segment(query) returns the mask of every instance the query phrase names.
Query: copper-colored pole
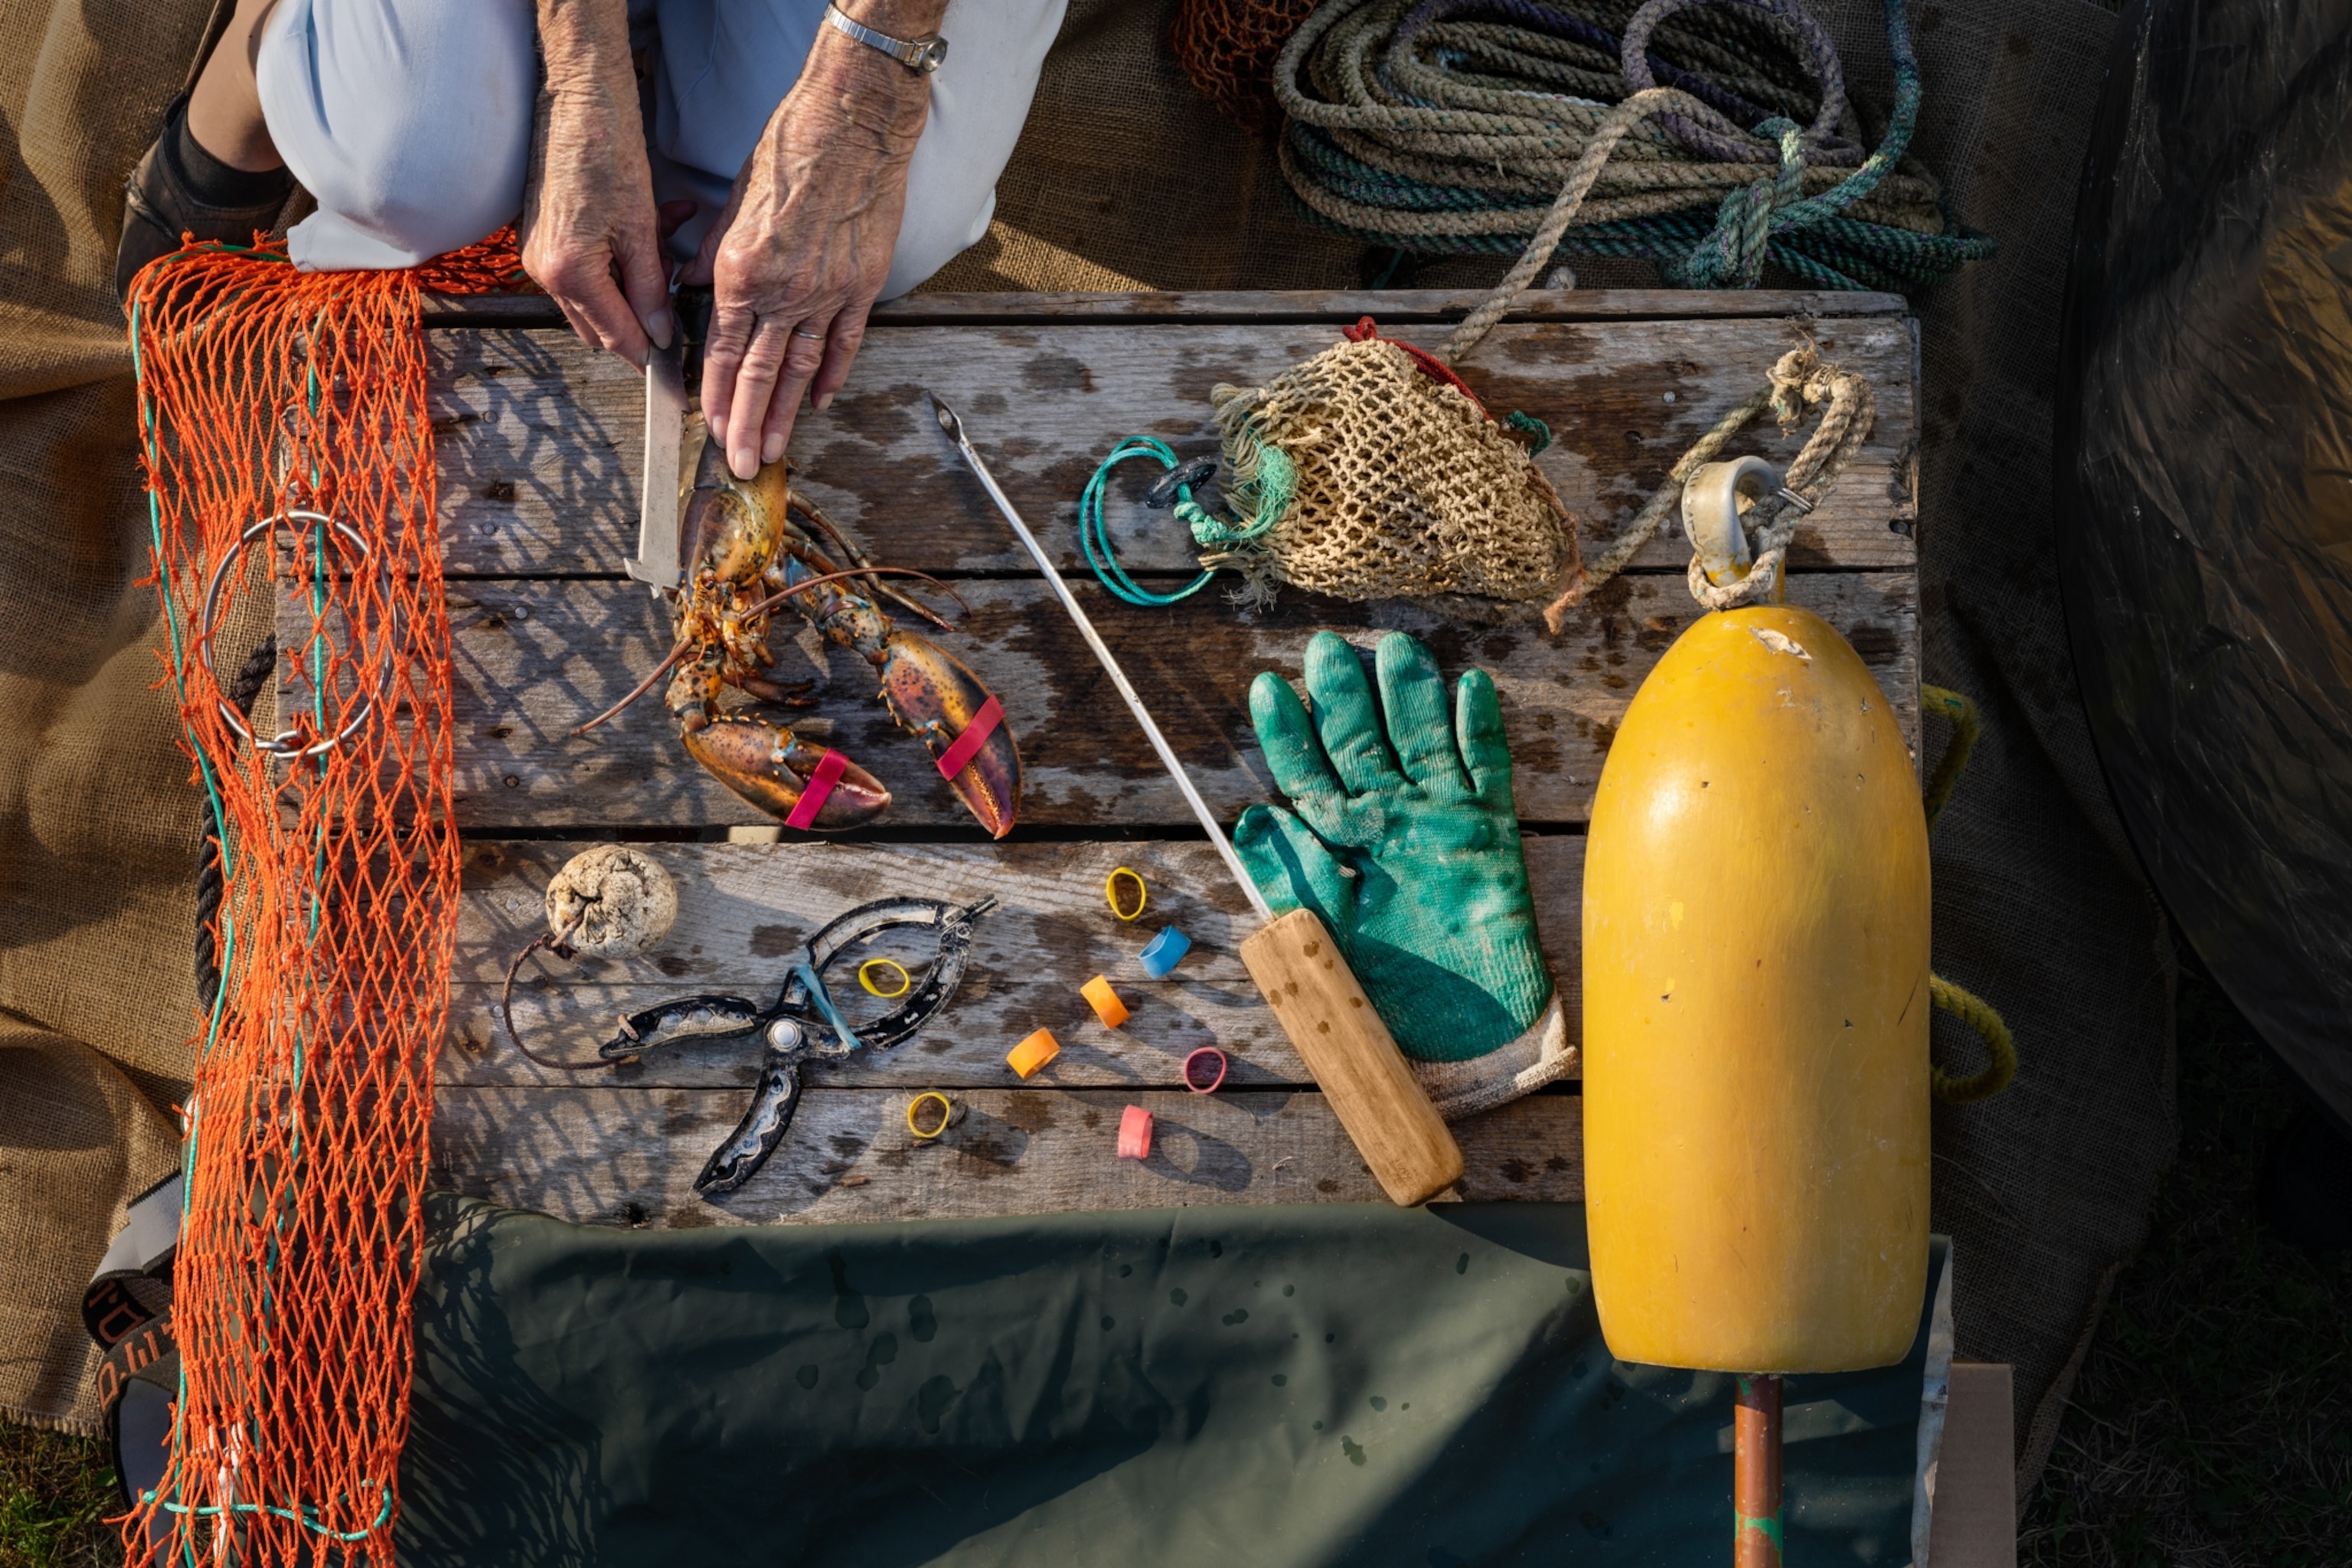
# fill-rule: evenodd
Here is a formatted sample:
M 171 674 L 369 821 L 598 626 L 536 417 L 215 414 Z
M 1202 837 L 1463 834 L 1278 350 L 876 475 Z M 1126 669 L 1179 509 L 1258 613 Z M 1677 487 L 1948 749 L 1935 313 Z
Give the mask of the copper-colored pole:
M 1782 1558 L 1781 1489 L 1782 1431 L 1782 1382 L 1778 1375 L 1758 1374 L 1737 1379 L 1735 1422 L 1735 1568 L 1780 1568 Z

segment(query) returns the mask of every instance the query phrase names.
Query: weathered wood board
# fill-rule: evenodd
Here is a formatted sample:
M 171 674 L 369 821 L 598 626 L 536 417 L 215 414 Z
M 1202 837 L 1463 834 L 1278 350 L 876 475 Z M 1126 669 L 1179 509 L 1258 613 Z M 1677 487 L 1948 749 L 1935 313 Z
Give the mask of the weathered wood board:
M 1379 1201 L 1381 1194 L 1240 967 L 1244 906 L 1083 645 L 925 415 L 925 387 L 957 403 L 1005 487 L 1055 550 L 1221 817 L 1274 795 L 1246 717 L 1245 688 L 1260 668 L 1297 679 L 1307 637 L 1328 626 L 1366 649 L 1388 628 L 1423 636 L 1450 671 L 1476 663 L 1495 672 L 1514 747 L 1517 797 L 1544 944 L 1576 1018 L 1582 836 L 1600 768 L 1633 690 L 1696 612 L 1681 581 L 1688 546 L 1668 530 L 1554 639 L 1529 623 L 1465 626 L 1420 605 L 1353 605 L 1286 591 L 1270 612 L 1243 613 L 1213 592 L 1169 612 L 1115 605 L 1085 577 L 1075 501 L 1099 456 L 1128 434 L 1156 433 L 1187 455 L 1212 449 L 1211 387 L 1262 382 L 1369 312 L 1396 337 L 1433 347 L 1475 299 L 1429 293 L 920 297 L 879 310 L 851 384 L 827 413 L 803 415 L 793 446 L 804 487 L 879 560 L 938 574 L 968 603 L 940 644 L 971 665 L 1001 697 L 1028 766 L 1022 826 L 1049 837 L 990 846 L 877 702 L 866 668 L 779 620 L 780 672 L 826 681 L 798 727 L 859 760 L 895 792 L 884 835 L 931 843 L 648 843 L 680 882 L 680 923 L 656 952 L 632 962 L 532 960 L 516 988 L 516 1019 L 542 1055 L 592 1057 L 619 1012 L 693 990 L 772 994 L 782 956 L 826 918 L 887 891 L 995 898 L 956 1001 L 930 1028 L 892 1051 L 812 1069 L 793 1129 L 766 1171 L 719 1205 L 694 1197 L 691 1178 L 745 1108 L 757 1051 L 740 1046 L 655 1052 L 612 1072 L 562 1075 L 524 1062 L 497 1023 L 499 983 L 515 951 L 541 930 L 545 879 L 582 842 L 768 824 L 690 763 L 656 700 L 583 739 L 567 731 L 624 693 L 667 651 L 667 614 L 619 570 L 636 540 L 643 382 L 626 364 L 583 350 L 537 300 L 436 301 L 429 344 L 455 668 L 457 824 L 468 838 L 449 1047 L 440 1064 L 434 1160 L 442 1184 L 582 1221 L 659 1226 L 879 1220 L 1200 1203 Z M 1483 398 L 1545 419 L 1556 439 L 1538 461 L 1582 520 L 1585 549 L 1602 549 L 1679 455 L 1801 337 L 1872 379 L 1879 423 L 1859 462 L 1796 536 L 1789 596 L 1826 616 L 1864 654 L 1917 751 L 1916 341 L 1899 298 L 1748 292 L 1531 294 L 1463 370 Z M 1556 1089 L 1456 1125 L 1468 1171 L 1454 1197 L 1580 1198 L 1580 1099 Z M 1130 568 L 1166 583 L 1192 568 L 1181 527 L 1139 505 L 1140 469 L 1116 485 L 1109 523 Z M 913 1093 L 950 1091 L 966 1114 L 937 1144 L 918 1144 L 903 1122 Z M 1162 923 L 1186 930 L 1196 948 L 1167 981 L 1144 977 L 1133 954 Z M 1150 879 L 1152 906 L 1133 926 L 1111 918 L 1100 884 L 1121 863 Z M 1024 1086 L 1003 1062 L 1011 1043 L 1043 1024 L 1063 1041 L 1060 1058 Z M 1226 1089 L 1205 1098 L 1181 1089 L 1183 1054 L 1210 1043 L 1233 1058 Z M 1160 1119 L 1150 1162 L 1114 1158 L 1118 1113 L 1135 1102 Z M 1134 1016 L 1119 1032 L 1101 1027 L 1076 993 L 1098 971 L 1118 984 Z M 1730 447 L 1785 463 L 1802 440 L 1762 421 Z M 281 643 L 310 635 L 307 607 L 281 603 Z
M 878 325 L 869 334 L 850 384 L 827 412 L 803 412 L 791 447 L 803 489 L 885 563 L 937 573 L 1030 571 L 1028 561 L 930 419 L 922 392 L 934 389 L 957 407 L 999 481 L 1070 574 L 1087 570 L 1077 542 L 1076 501 L 1098 459 L 1129 435 L 1159 435 L 1187 457 L 1216 450 L 1209 392 L 1220 383 L 1254 386 L 1338 340 L 1331 325 Z M 456 574 L 614 574 L 635 549 L 643 446 L 643 378 L 623 360 L 586 350 L 568 331 L 509 330 L 432 334 L 431 408 L 438 442 L 447 570 Z M 1555 439 L 1537 461 L 1580 520 L 1588 552 L 1605 547 L 1695 440 L 1763 384 L 1764 371 L 1800 339 L 1796 323 L 1773 320 L 1504 323 L 1460 370 L 1495 411 L 1525 410 L 1548 423 Z M 1853 468 L 1796 532 L 1791 559 L 1798 567 L 1901 568 L 1914 564 L 1912 339 L 1906 321 L 1868 317 L 1810 321 L 1802 331 L 1874 384 L 1879 425 Z M 1131 571 L 1192 572 L 1194 549 L 1181 524 L 1139 502 L 1157 467 L 1131 464 L 1106 510 L 1116 546 Z M 1727 447 L 1786 465 L 1808 432 L 1783 434 L 1764 416 Z M 1679 571 L 1689 552 L 1672 524 L 1635 559 L 1639 568 Z M 1435 348 L 1445 329 L 1422 326 L 1394 335 Z
M 1053 1088 L 1180 1089 L 1184 1055 L 1205 1045 L 1225 1051 L 1234 1089 L 1310 1088 L 1313 1080 L 1253 988 L 1237 953 L 1255 921 L 1213 851 L 1204 841 L 1152 840 L 1123 843 L 868 846 L 819 843 L 639 845 L 673 874 L 679 894 L 678 925 L 651 954 L 626 959 L 531 957 L 515 984 L 515 1024 L 538 1056 L 585 1061 L 614 1034 L 616 1016 L 675 995 L 711 991 L 768 1000 L 782 984 L 783 957 L 827 920 L 875 897 L 905 892 L 961 901 L 993 895 L 999 906 L 977 921 L 971 959 L 953 1003 L 936 1023 L 900 1047 L 811 1068 L 814 1085 L 1018 1088 L 1004 1054 L 1034 1028 L 1051 1027 L 1064 1050 L 1033 1082 Z M 498 1016 L 502 979 L 516 952 L 544 930 L 543 892 L 551 875 L 585 843 L 509 841 L 468 845 L 457 941 L 451 1039 L 436 1075 L 444 1085 L 565 1085 L 748 1089 L 758 1074 L 756 1042 L 660 1049 L 592 1079 L 536 1066 L 516 1051 Z M 1578 1011 L 1582 837 L 1560 834 L 1525 840 L 1539 930 L 1574 1030 Z M 1134 956 L 1164 924 L 1182 929 L 1194 946 L 1170 977 L 1151 981 Z M 1121 865 L 1144 877 L 1150 896 L 1142 917 L 1123 924 L 1109 912 L 1102 884 Z M 1132 1016 L 1117 1032 L 1102 1026 L 1076 989 L 1097 973 L 1109 977 Z M 854 1026 L 886 1007 L 845 978 L 841 995 Z M 919 939 L 870 950 L 916 965 L 928 950 Z
M 1264 668 L 1297 679 L 1307 638 L 1318 629 L 1338 630 L 1368 649 L 1389 628 L 1422 636 L 1449 672 L 1475 663 L 1494 673 L 1513 745 L 1519 815 L 1528 824 L 1582 822 L 1615 726 L 1649 668 L 1699 612 L 1679 574 L 1622 577 L 1553 639 L 1537 626 L 1467 628 L 1406 603 L 1360 605 L 1289 595 L 1270 612 L 1244 615 L 1207 594 L 1168 610 L 1119 605 L 1087 581 L 1077 592 L 1213 809 L 1228 821 L 1246 804 L 1273 797 L 1245 707 L 1249 680 Z M 690 763 L 656 692 L 593 733 L 574 739 L 569 731 L 629 691 L 669 648 L 667 616 L 645 590 L 626 581 L 516 580 L 450 584 L 457 732 L 456 819 L 469 832 L 599 824 L 750 824 L 772 821 Z M 1190 823 L 1180 796 L 1074 628 L 1039 579 L 969 579 L 957 585 L 971 608 L 939 643 L 966 661 L 1000 698 L 1024 759 L 1022 824 L 1120 827 Z M 817 709 L 792 718 L 796 729 L 848 754 L 893 790 L 887 825 L 971 826 L 923 751 L 873 700 L 872 671 L 848 650 L 823 648 L 832 684 Z M 1869 662 L 1915 744 L 1917 717 L 1916 577 L 1906 572 L 1792 574 L 1789 598 L 1825 616 Z M 781 622 L 774 640 L 785 679 L 817 671 L 787 640 L 795 622 Z
M 1486 299 L 1485 289 L 1414 289 L 919 293 L 877 306 L 869 320 L 874 325 L 939 324 L 992 325 L 1062 321 L 1091 324 L 1171 323 L 1291 324 L 1307 321 L 1349 324 L 1368 314 L 1387 324 L 1456 322 Z M 1516 300 L 1506 319 L 1549 321 L 1613 321 L 1671 319 L 1803 319 L 1906 315 L 1908 304 L 1899 293 L 1794 289 L 1689 290 L 1531 289 Z M 422 320 L 427 328 L 564 327 L 562 310 L 545 295 L 426 295 Z
M 1320 1094 L 1262 1090 L 1216 1093 L 1020 1089 L 961 1091 L 964 1118 L 934 1143 L 919 1143 L 904 1122 L 915 1089 L 830 1089 L 806 1092 L 784 1143 L 749 1184 L 712 1203 L 696 1196 L 691 1184 L 706 1155 L 733 1129 L 746 1103 L 741 1089 L 573 1088 L 444 1088 L 438 1091 L 432 1144 L 435 1184 L 576 1221 L 682 1228 L 713 1225 L 877 1221 L 1199 1205 L 1384 1201 Z M 1455 1198 L 1574 1201 L 1582 1197 L 1580 1099 L 1545 1092 L 1455 1125 L 1466 1165 Z M 1116 1158 L 1117 1122 L 1130 1102 L 1154 1112 L 1152 1156 L 1141 1163 Z

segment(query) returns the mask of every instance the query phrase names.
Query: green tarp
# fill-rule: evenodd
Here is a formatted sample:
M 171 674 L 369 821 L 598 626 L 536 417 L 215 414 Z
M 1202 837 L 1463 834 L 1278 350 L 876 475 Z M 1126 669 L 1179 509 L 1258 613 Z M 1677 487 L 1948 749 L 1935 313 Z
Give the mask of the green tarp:
M 1124 1568 L 1715 1563 L 1729 1560 L 1731 1380 L 1614 1362 L 1597 1331 L 1580 1206 L 1536 1205 L 1220 1207 L 887 1225 L 638 1232 L 587 1227 L 439 1196 L 418 1310 L 413 1428 L 403 1466 L 400 1561 L 414 1567 L 501 1564 L 1118 1564 Z M 1939 1241 L 1918 1342 L 1901 1368 L 1789 1382 L 1787 1557 L 1790 1564 L 1909 1563 L 1922 1393 L 1945 1252 Z

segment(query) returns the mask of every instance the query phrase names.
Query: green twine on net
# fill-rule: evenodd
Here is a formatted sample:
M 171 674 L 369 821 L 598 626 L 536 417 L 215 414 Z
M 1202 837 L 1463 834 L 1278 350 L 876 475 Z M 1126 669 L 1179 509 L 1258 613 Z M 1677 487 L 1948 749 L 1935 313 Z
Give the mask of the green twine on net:
M 1236 463 L 1230 498 L 1249 509 L 1252 521 L 1238 524 L 1215 516 L 1194 501 L 1190 483 L 1178 483 L 1173 509 L 1199 548 L 1213 557 L 1264 539 L 1292 506 L 1299 481 L 1296 463 L 1276 446 L 1254 440 L 1242 459 Z M 1158 437 L 1137 436 L 1123 440 L 1100 462 L 1081 495 L 1079 509 L 1081 543 L 1097 578 L 1117 599 L 1139 606 L 1169 606 L 1191 596 L 1208 584 L 1215 567 L 1207 565 L 1192 582 L 1171 594 L 1156 593 L 1139 584 L 1118 563 L 1104 514 L 1104 498 L 1112 470 L 1129 458 L 1150 456 L 1169 471 L 1181 466 L 1172 449 Z

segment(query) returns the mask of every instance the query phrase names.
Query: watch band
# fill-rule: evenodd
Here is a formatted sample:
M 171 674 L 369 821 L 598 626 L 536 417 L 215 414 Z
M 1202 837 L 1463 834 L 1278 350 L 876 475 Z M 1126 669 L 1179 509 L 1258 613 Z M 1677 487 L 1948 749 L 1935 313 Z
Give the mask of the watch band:
M 948 40 L 937 35 L 905 41 L 866 26 L 850 18 L 835 5 L 828 4 L 824 20 L 835 30 L 858 42 L 883 52 L 912 70 L 923 74 L 935 73 L 947 57 Z

